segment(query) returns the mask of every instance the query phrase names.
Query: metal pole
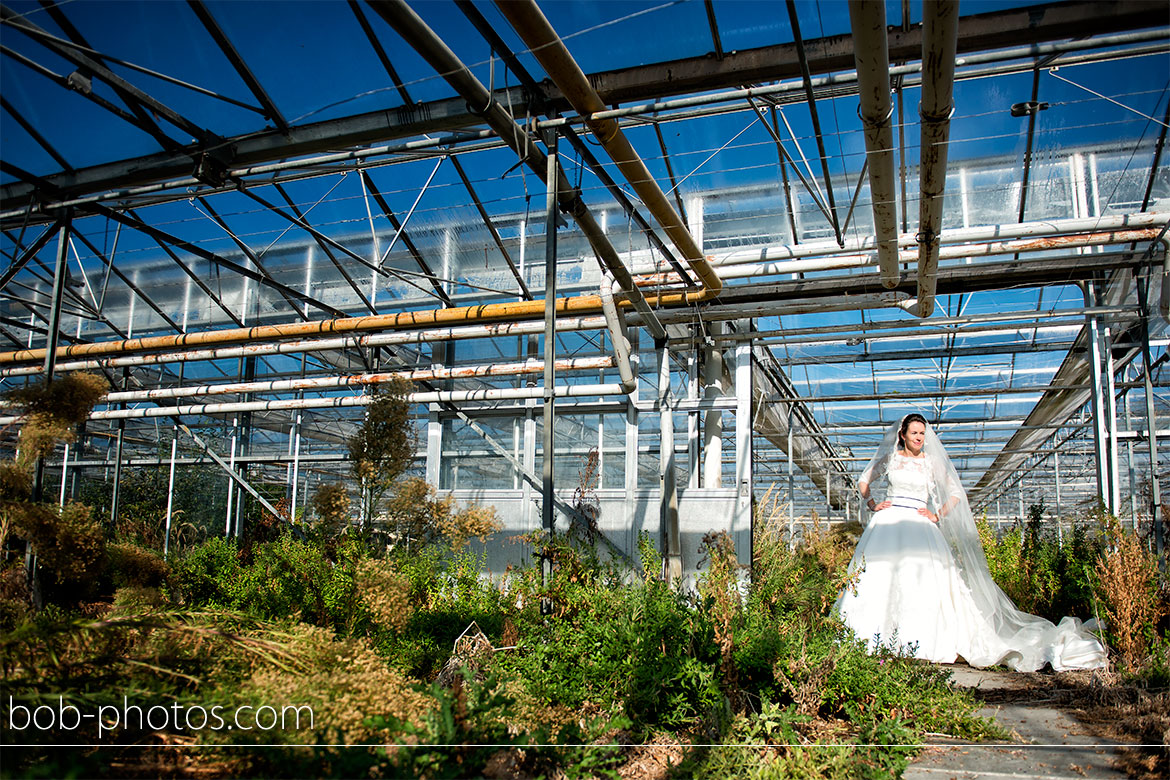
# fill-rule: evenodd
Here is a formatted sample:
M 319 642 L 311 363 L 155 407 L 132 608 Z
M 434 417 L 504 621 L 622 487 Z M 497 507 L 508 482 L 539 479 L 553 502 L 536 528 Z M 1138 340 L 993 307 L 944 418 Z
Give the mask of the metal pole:
M 707 489 L 720 488 L 722 484 L 722 409 L 713 409 L 705 413 L 703 424 L 702 456 L 703 460 L 702 487 Z M 722 396 L 723 356 L 721 350 L 713 343 L 703 350 L 703 373 L 704 397 L 710 399 Z M 707 325 L 713 340 L 723 334 L 723 322 L 714 322 Z
M 173 438 L 172 439 L 168 481 L 167 500 L 167 505 L 165 519 L 164 550 L 164 558 L 166 558 L 169 552 L 169 538 L 172 524 L 173 508 L 174 484 L 176 464 L 178 430 L 173 426 L 172 431 Z
M 787 456 L 789 507 L 789 542 L 791 547 L 795 547 L 796 542 L 794 533 L 795 523 L 794 475 L 793 466 L 793 433 L 792 428 L 794 408 L 794 404 L 788 403 Z
M 551 536 L 555 529 L 554 496 L 554 484 L 555 364 L 555 317 L 557 234 L 558 133 L 556 129 L 545 131 L 545 142 L 547 149 L 545 263 L 544 395 L 543 400 L 542 527 Z M 552 560 L 546 556 L 542 556 L 542 584 L 547 587 L 552 575 Z M 542 604 L 542 611 L 551 611 L 551 602 Z
M 740 521 L 747 521 L 742 524 L 736 523 L 732 529 L 737 542 L 737 550 L 741 555 L 746 551 L 749 564 L 753 559 L 752 537 L 754 520 L 753 505 L 754 458 L 752 425 L 753 419 L 753 378 L 752 345 L 748 342 L 742 342 L 735 347 L 736 442 L 735 446 L 737 497 L 737 506 Z M 737 331 L 750 332 L 752 325 L 750 319 L 737 322 Z M 748 549 L 744 551 L 740 549 L 738 541 L 745 530 L 747 534 Z
M 1138 491 L 1134 461 L 1133 439 L 1126 439 L 1130 501 L 1131 519 L 1135 533 L 1138 528 L 1138 512 L 1137 495 Z M 1127 392 L 1124 398 L 1125 427 L 1127 432 L 1133 432 L 1133 427 L 1130 402 L 1131 394 Z M 1126 373 L 1128 377 L 1129 371 L 1127 366 Z
M 64 446 L 64 452 L 62 460 L 62 469 L 60 483 L 59 504 L 59 508 L 63 508 L 65 501 L 67 478 L 68 462 L 70 450 L 70 446 L 67 442 Z
M 120 498 L 120 488 L 125 426 L 125 420 L 123 419 L 118 422 L 111 502 L 110 517 L 110 526 L 112 530 L 116 527 Z M 123 368 L 122 385 L 124 390 L 128 384 L 129 368 Z M 120 406 L 125 407 L 124 403 Z
M 47 330 L 47 340 L 44 364 L 44 372 L 46 384 L 52 381 L 57 358 L 56 353 L 59 336 L 62 301 L 68 273 L 68 251 L 71 222 L 71 209 L 67 209 L 58 235 L 58 248 L 54 273 L 52 299 Z
M 227 503 L 225 519 L 225 537 L 231 538 L 232 530 L 232 519 L 233 501 L 236 491 L 236 486 L 235 481 L 229 478 L 228 486 Z M 233 428 L 231 439 L 229 457 L 229 472 L 235 472 L 235 466 L 236 442 L 237 442 L 236 431 L 237 420 L 233 417 Z
M 1110 492 L 1110 509 L 1115 515 L 1119 513 L 1121 508 L 1119 464 L 1115 376 L 1111 330 L 1107 327 L 1102 332 L 1105 363 L 1105 381 L 1106 391 L 1104 395 L 1108 436 L 1108 459 Z
M 1165 570 L 1165 540 L 1164 517 L 1159 517 L 1161 510 L 1158 449 L 1157 444 L 1157 429 L 1154 405 L 1154 394 L 1151 373 L 1152 365 L 1149 334 L 1149 310 L 1147 298 L 1147 283 L 1141 273 L 1135 273 L 1139 303 L 1141 310 L 1143 373 L 1147 426 L 1147 439 L 1149 451 L 1151 491 L 1150 514 L 1155 533 L 1156 551 L 1160 567 Z
M 670 355 L 667 340 L 659 338 L 655 344 L 659 362 L 658 379 L 660 423 L 660 454 L 659 463 L 661 547 L 664 553 L 664 579 L 671 583 L 682 576 L 681 544 L 679 535 L 677 481 L 675 471 L 674 422 L 672 409 Z
M 110 527 L 115 529 L 119 506 L 121 473 L 124 439 L 125 420 L 119 420 L 116 438 L 115 455 L 110 514 Z
M 1061 490 L 1060 479 L 1059 451 L 1053 451 L 1054 475 L 1055 499 L 1057 521 L 1058 543 L 1061 547 L 1063 546 Z
M 1096 461 L 1096 472 L 1099 502 L 1109 511 L 1114 511 L 1107 504 L 1112 495 L 1108 482 L 1109 473 L 1107 466 L 1108 460 L 1103 402 L 1103 392 L 1101 372 L 1101 351 L 1099 321 L 1096 316 L 1089 316 L 1088 321 L 1088 333 L 1090 345 L 1090 368 L 1093 391 L 1092 400 L 1093 425 Z M 1094 306 L 1094 287 L 1092 283 L 1086 283 L 1084 287 L 1085 306 Z
M 300 449 L 301 443 L 301 426 L 302 416 L 298 411 L 294 423 L 294 434 L 293 457 L 291 476 L 291 491 L 290 520 L 295 522 L 297 505 L 297 488 L 299 481 Z

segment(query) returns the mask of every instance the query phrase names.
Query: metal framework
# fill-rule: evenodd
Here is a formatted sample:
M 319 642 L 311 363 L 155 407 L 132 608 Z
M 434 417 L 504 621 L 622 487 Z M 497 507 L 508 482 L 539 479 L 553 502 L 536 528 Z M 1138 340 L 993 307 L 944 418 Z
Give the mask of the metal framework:
M 643 529 L 658 535 L 670 574 L 694 571 L 697 536 L 715 527 L 731 531 L 746 558 L 755 501 L 770 489 L 785 500 L 789 521 L 857 519 L 854 478 L 890 421 L 923 410 L 952 450 L 975 507 L 1006 523 L 1042 504 L 1058 525 L 1101 504 L 1163 541 L 1161 481 L 1166 477 L 1168 262 L 1170 175 L 1162 156 L 1170 114 L 1163 74 L 1170 59 L 1170 13 L 1163 2 L 1064 2 L 959 17 L 958 3 L 903 4 L 895 26 L 871 3 L 850 3 L 850 19 L 827 20 L 790 1 L 776 23 L 780 38 L 761 42 L 754 20 L 711 0 L 632 13 L 619 3 L 600 6 L 601 25 L 588 26 L 566 6 L 525 1 L 410 5 L 404 0 L 349 0 L 346 14 L 284 22 L 289 47 L 273 59 L 246 13 L 189 0 L 185 16 L 116 35 L 91 13 L 102 3 L 1 6 L 4 138 L 0 161 L 0 387 L 74 370 L 103 371 L 115 389 L 86 425 L 81 441 L 45 463 L 62 501 L 90 490 L 116 516 L 124 468 L 168 473 L 167 529 L 171 527 L 176 469 L 222 482 L 221 528 L 240 534 L 249 500 L 295 519 L 318 483 L 346 474 L 344 439 L 360 422 L 369 387 L 399 376 L 414 382 L 421 474 L 439 489 L 496 504 L 512 530 L 587 521 L 628 552 Z M 281 76 L 300 64 L 294 43 L 314 27 L 353 46 L 354 61 L 301 99 Z M 164 22 L 181 27 L 176 42 L 219 64 L 196 86 L 175 60 L 157 64 L 138 46 Z M 138 153 L 96 154 L 61 116 L 83 110 L 98 134 Z M 601 514 L 587 517 L 572 502 L 591 491 Z M 673 45 L 646 39 L 665 28 L 687 30 Z M 902 102 L 922 98 L 921 116 L 908 120 Z

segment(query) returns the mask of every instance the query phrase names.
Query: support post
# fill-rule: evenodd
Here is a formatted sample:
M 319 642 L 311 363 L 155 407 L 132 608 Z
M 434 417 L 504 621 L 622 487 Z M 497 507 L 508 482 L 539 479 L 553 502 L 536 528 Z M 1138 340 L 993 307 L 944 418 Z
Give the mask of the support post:
M 1126 443 L 1127 452 L 1128 482 L 1130 498 L 1130 504 L 1131 520 L 1134 532 L 1138 531 L 1138 507 L 1137 498 L 1138 490 L 1134 457 L 1133 440 L 1127 438 Z M 1131 394 L 1127 391 L 1124 398 L 1124 416 L 1126 431 L 1131 433 L 1134 429 L 1133 425 L 1130 400 Z M 1126 373 L 1128 381 L 1129 370 L 1127 367 Z
M 60 327 L 62 301 L 68 273 L 68 251 L 71 222 L 71 211 L 67 208 L 58 235 L 58 247 L 54 272 L 51 307 L 49 314 L 44 372 L 46 383 L 51 383 L 54 374 Z
M 1102 362 L 1099 319 L 1095 314 L 1088 317 L 1088 336 L 1090 344 L 1090 376 L 1092 387 L 1092 408 L 1098 494 L 1099 504 L 1112 513 L 1113 508 L 1108 505 L 1112 495 L 1109 483 L 1107 432 L 1105 424 L 1105 406 L 1103 402 Z M 1096 302 L 1092 283 L 1085 283 L 1084 294 L 1086 307 L 1093 307 Z
M 1154 405 L 1154 391 L 1151 374 L 1152 362 L 1150 347 L 1149 326 L 1148 286 L 1147 279 L 1139 272 L 1135 272 L 1139 304 L 1141 311 L 1141 342 L 1143 362 L 1143 379 L 1145 399 L 1147 434 L 1151 488 L 1151 502 L 1150 506 L 1151 520 L 1154 530 L 1156 552 L 1160 568 L 1165 572 L 1165 518 L 1163 514 L 1160 494 L 1158 449 L 1157 442 L 1157 424 Z
M 626 403 L 625 471 L 625 495 L 627 511 L 627 519 L 632 528 L 634 516 L 630 508 L 636 506 L 635 496 L 639 482 L 638 452 L 639 446 L 639 415 L 638 404 L 640 388 L 639 372 L 635 370 L 635 387 L 629 394 Z M 631 329 L 628 334 L 631 356 L 639 355 L 639 330 Z
M 290 501 L 290 521 L 295 523 L 298 504 L 298 497 L 297 490 L 300 477 L 299 473 L 300 459 L 302 413 L 298 412 L 294 420 L 293 427 L 294 438 L 293 445 L 293 459 L 290 480 L 291 484 Z
M 699 412 L 695 410 L 687 412 L 688 479 L 687 484 L 689 489 L 698 489 L 700 485 L 700 461 Z M 697 401 L 699 397 L 699 381 L 700 377 L 699 358 L 699 348 L 695 346 L 688 350 L 687 357 L 688 378 L 687 389 L 687 398 L 691 401 Z
M 443 438 L 443 423 L 440 416 L 441 404 L 428 404 L 427 443 L 425 471 L 426 481 L 436 490 L 440 488 Z M 446 366 L 449 361 L 448 352 L 449 342 L 434 342 L 432 346 L 432 369 L 440 369 Z
M 233 417 L 233 426 L 230 445 L 228 465 L 229 477 L 228 485 L 227 502 L 225 517 L 225 538 L 230 538 L 232 535 L 233 506 L 237 488 L 235 480 L 230 478 L 231 474 L 235 473 L 235 462 L 237 442 L 237 420 Z
M 558 155 L 557 148 L 558 134 L 556 129 L 545 130 L 545 141 L 547 149 L 545 261 L 545 300 L 543 430 L 542 496 L 542 528 L 550 535 L 555 531 L 554 482 L 555 369 L 555 316 L 557 236 L 558 213 L 557 206 Z M 542 559 L 542 584 L 547 586 L 552 576 L 552 560 L 545 555 Z M 551 608 L 551 603 L 542 603 L 542 611 L 547 613 Z
M 735 451 L 737 496 L 736 503 L 738 516 L 742 518 L 747 512 L 747 528 L 733 526 L 733 538 L 737 538 L 740 532 L 746 530 L 748 539 L 747 560 L 749 564 L 753 559 L 752 545 L 754 514 L 752 510 L 753 504 L 754 455 L 752 430 L 753 412 L 753 368 L 751 343 L 747 341 L 737 342 L 735 350 L 736 442 Z M 751 320 L 743 320 L 737 323 L 737 332 L 747 333 L 752 330 Z
M 1054 469 L 1055 507 L 1057 522 L 1058 542 L 1059 546 L 1063 547 L 1063 529 L 1061 492 L 1059 451 L 1054 449 L 1053 455 Z
M 671 388 L 670 354 L 667 339 L 658 339 L 655 344 L 658 360 L 659 409 L 660 413 L 660 448 L 659 471 L 660 497 L 660 526 L 662 534 L 662 548 L 664 555 L 664 579 L 668 582 L 673 582 L 682 576 L 681 544 L 679 526 L 677 484 L 675 464 L 674 429 Z
M 722 408 L 712 408 L 705 412 L 704 418 L 702 455 L 703 461 L 703 487 L 709 489 L 720 488 L 722 473 Z M 715 399 L 722 395 L 722 385 L 723 363 L 722 353 L 715 341 L 723 332 L 723 324 L 719 322 L 708 323 L 710 340 L 704 348 L 703 374 L 704 396 L 708 399 Z
M 173 427 L 169 471 L 164 536 L 164 560 L 169 552 L 169 539 L 172 525 L 174 485 L 176 462 L 178 432 L 177 428 Z
M 787 446 L 788 491 L 789 503 L 789 544 L 794 550 L 796 545 L 795 532 L 795 508 L 794 485 L 793 438 L 793 428 L 794 404 L 789 400 L 787 412 L 788 419 Z
M 67 442 L 64 446 L 64 451 L 62 459 L 62 468 L 60 481 L 59 500 L 59 508 L 63 508 L 65 501 L 68 470 L 68 463 L 70 451 L 70 446 Z
M 1110 511 L 1117 516 L 1121 510 L 1119 456 L 1116 400 L 1115 371 L 1112 346 L 1113 342 L 1110 328 L 1106 327 L 1102 332 L 1105 372 L 1104 377 L 1105 391 L 1104 395 L 1108 436 L 1108 459 L 1110 494 Z

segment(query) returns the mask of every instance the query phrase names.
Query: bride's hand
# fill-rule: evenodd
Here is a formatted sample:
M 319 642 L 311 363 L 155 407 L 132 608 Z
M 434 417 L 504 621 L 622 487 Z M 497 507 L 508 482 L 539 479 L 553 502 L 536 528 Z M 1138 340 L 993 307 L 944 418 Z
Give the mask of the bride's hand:
M 875 513 L 890 507 L 892 506 L 892 502 L 888 500 L 884 500 L 873 507 L 871 511 Z
M 925 508 L 920 508 L 918 511 L 920 515 L 924 516 L 931 520 L 931 522 L 937 524 L 939 521 L 939 517 Z

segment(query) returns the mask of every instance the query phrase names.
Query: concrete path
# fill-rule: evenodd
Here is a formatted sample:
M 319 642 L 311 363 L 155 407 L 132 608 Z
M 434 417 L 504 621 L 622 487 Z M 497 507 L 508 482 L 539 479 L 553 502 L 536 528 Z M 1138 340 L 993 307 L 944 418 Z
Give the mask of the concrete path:
M 1069 779 L 1120 780 L 1128 775 L 1112 767 L 1111 757 L 1119 750 L 1115 743 L 1093 736 L 1084 726 L 1062 711 L 1026 701 L 1026 677 L 1015 673 L 980 670 L 962 666 L 952 666 L 952 684 L 984 691 L 1020 691 L 1020 696 L 1014 702 L 981 709 L 978 714 L 995 719 L 1015 736 L 1010 742 L 970 743 L 958 740 L 942 739 L 929 740 L 927 746 L 902 775 L 908 780 L 1008 780 L 1028 778 L 1039 780 L 1064 780 Z

